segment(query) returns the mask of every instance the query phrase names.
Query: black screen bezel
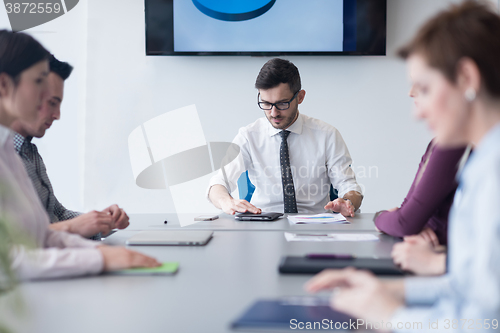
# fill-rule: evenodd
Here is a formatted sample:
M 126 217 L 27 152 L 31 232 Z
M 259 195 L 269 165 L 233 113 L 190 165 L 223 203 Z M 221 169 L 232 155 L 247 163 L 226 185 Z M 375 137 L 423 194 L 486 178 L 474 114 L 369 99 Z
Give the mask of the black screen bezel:
M 295 52 L 286 51 L 280 52 L 174 52 L 173 29 L 173 0 L 145 0 L 146 55 L 152 56 L 156 55 L 173 56 L 264 56 L 284 56 L 295 55 L 299 56 L 338 55 L 386 56 L 386 50 L 387 3 L 387 0 L 344 0 L 344 2 L 355 3 L 356 11 L 356 19 L 355 26 L 348 28 L 357 31 L 366 23 L 368 19 L 378 19 L 376 29 L 370 30 L 377 35 L 373 38 L 370 37 L 365 40 L 361 39 L 359 34 L 356 34 L 356 41 L 357 49 L 354 51 L 330 52 L 303 52 L 305 51 Z M 373 6 L 370 11 L 366 6 Z M 365 16 L 369 12 L 369 17 Z

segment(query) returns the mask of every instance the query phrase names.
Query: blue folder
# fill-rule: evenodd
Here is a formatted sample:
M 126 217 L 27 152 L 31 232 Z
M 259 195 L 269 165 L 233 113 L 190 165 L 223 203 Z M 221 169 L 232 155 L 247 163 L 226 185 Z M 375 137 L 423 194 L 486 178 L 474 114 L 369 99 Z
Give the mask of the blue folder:
M 298 331 L 307 330 L 304 325 L 310 322 L 318 331 L 333 330 L 337 327 L 341 330 L 349 330 L 350 324 L 356 320 L 346 314 L 332 310 L 328 304 L 328 299 L 316 297 L 304 297 L 289 297 L 281 299 L 256 301 L 242 316 L 232 323 L 232 328 L 237 330 L 288 331 Z M 303 329 L 299 329 L 299 325 L 303 325 Z

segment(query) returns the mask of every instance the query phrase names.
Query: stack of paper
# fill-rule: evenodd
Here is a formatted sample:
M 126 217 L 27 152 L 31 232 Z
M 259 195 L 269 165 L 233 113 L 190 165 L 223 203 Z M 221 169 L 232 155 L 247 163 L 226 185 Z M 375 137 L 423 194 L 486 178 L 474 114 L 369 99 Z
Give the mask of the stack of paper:
M 291 224 L 316 224 L 339 223 L 349 223 L 343 215 L 339 213 L 323 213 L 325 214 L 307 215 L 289 215 L 288 218 Z
M 297 234 L 286 232 L 284 234 L 287 241 L 295 241 L 318 242 L 343 241 L 378 241 L 379 239 L 376 235 L 370 234 L 357 234 L 335 233 L 328 233 L 322 234 L 318 233 L 310 234 Z

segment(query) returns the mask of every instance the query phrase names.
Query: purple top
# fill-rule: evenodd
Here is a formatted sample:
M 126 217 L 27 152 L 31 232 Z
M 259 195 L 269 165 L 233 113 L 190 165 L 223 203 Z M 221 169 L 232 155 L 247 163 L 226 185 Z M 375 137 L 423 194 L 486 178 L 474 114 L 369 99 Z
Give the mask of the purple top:
M 421 161 L 414 181 L 400 208 L 392 212 L 384 211 L 375 217 L 375 224 L 377 228 L 387 234 L 398 237 L 417 234 L 427 227 L 431 228 L 436 234 L 441 244 L 447 245 L 447 236 L 448 216 L 457 186 L 456 177 L 458 166 L 466 148 L 446 149 L 440 148 L 431 141 Z M 429 160 L 420 180 L 417 185 L 417 178 L 431 153 Z

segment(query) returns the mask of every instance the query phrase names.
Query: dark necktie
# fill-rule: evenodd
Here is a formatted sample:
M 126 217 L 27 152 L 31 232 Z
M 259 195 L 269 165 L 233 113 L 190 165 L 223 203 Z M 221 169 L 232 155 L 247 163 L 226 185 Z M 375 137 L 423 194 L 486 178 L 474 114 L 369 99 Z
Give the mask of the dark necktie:
M 291 171 L 287 138 L 291 131 L 282 130 L 280 133 L 282 140 L 280 148 L 280 159 L 282 182 L 283 187 L 284 209 L 284 213 L 298 213 L 297 208 L 294 185 Z

